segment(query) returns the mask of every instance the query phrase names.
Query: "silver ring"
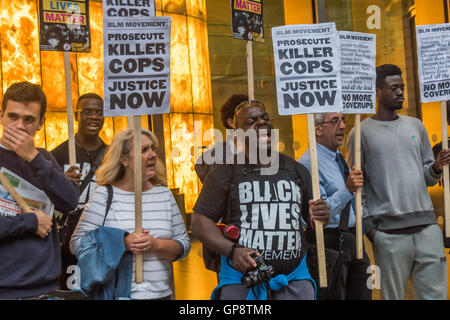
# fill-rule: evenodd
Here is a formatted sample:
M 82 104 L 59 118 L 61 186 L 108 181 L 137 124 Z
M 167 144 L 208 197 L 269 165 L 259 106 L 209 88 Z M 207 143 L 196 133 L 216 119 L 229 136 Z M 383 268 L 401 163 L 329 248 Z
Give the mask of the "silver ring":
M 147 248 L 144 248 L 144 252 L 146 252 Z

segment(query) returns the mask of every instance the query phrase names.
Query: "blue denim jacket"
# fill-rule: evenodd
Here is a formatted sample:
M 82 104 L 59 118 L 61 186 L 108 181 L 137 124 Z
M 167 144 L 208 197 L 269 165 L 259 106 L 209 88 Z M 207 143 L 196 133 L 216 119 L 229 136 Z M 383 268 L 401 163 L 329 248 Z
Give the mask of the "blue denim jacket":
M 102 300 L 111 300 L 130 299 L 132 278 L 133 258 L 133 254 L 125 250 L 124 237 L 129 233 L 120 229 L 108 227 L 100 227 L 83 235 L 77 252 L 78 264 L 80 271 L 80 288 L 74 288 L 75 291 L 79 291 L 89 299 Z

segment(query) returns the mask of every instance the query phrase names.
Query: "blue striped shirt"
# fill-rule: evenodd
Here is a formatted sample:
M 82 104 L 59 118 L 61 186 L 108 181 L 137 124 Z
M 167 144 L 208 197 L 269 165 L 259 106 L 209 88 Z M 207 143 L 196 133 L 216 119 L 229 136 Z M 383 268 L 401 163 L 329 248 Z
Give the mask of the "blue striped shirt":
M 339 168 L 336 158 L 339 151 L 335 152 L 318 143 L 317 144 L 317 152 L 319 172 L 320 188 L 321 197 L 328 205 L 330 209 L 330 219 L 329 224 L 324 227 L 327 228 L 337 228 L 339 225 L 341 213 L 348 201 L 352 200 L 354 195 L 348 191 L 345 185 L 346 184 Z M 310 157 L 310 153 L 309 149 L 297 160 L 311 171 Z M 352 206 L 350 206 L 349 220 L 348 227 L 355 227 L 355 214 Z

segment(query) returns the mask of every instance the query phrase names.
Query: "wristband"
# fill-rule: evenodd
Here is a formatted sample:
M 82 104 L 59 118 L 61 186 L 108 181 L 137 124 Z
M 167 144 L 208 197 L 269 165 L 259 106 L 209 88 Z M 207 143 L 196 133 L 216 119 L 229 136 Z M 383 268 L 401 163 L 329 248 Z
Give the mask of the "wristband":
M 227 257 L 228 260 L 232 260 L 232 259 L 234 252 L 234 250 L 239 246 L 235 243 L 234 242 L 231 248 L 231 250 L 228 256 Z

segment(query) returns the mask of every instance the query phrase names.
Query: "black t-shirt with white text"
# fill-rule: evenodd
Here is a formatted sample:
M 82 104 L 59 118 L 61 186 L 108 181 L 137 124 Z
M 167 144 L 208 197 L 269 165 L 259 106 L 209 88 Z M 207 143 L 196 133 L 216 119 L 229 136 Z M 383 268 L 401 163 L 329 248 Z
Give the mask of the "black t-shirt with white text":
M 302 216 L 305 221 L 309 221 L 309 206 L 308 201 L 312 198 L 311 179 L 309 172 L 303 165 L 288 157 L 280 154 L 280 164 L 286 161 L 292 161 L 291 165 L 296 167 L 296 171 L 300 176 L 304 186 L 300 187 L 295 181 L 288 169 L 281 167 L 275 175 L 262 175 L 255 165 L 219 165 L 210 172 L 206 179 L 194 208 L 194 212 L 201 214 L 217 222 L 223 217 L 226 224 L 233 224 L 239 227 L 240 233 L 238 244 L 243 247 L 252 248 L 259 251 L 266 262 L 274 267 L 275 274 L 290 274 L 300 262 L 306 252 L 306 245 L 303 233 Z M 231 214 L 227 215 L 228 201 L 231 202 Z M 246 174 L 242 174 L 242 170 L 245 166 Z M 228 190 L 232 191 L 229 200 L 228 195 Z

